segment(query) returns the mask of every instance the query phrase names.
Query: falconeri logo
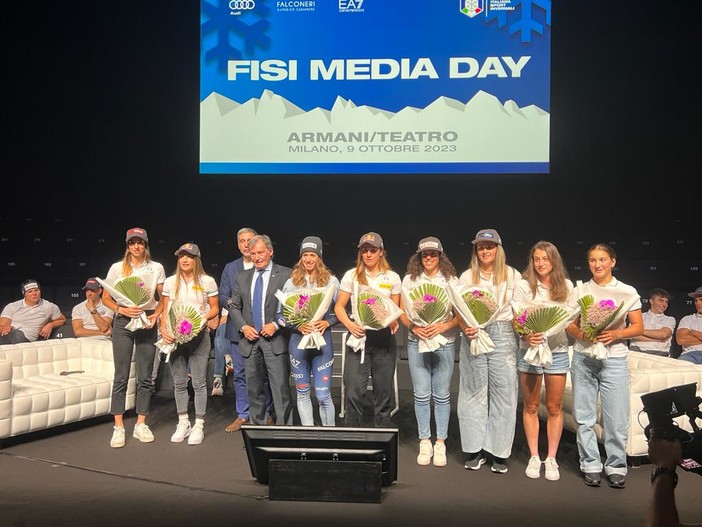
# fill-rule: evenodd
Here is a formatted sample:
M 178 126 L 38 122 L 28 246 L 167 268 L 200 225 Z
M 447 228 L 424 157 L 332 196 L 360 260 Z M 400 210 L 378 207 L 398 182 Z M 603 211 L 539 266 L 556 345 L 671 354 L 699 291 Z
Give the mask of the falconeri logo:
M 363 3 L 364 5 L 365 0 L 338 0 L 338 8 L 339 12 L 352 13 L 364 12 Z
M 288 1 L 280 0 L 276 2 L 276 8 L 278 12 L 283 12 L 287 11 L 292 12 L 300 12 L 309 11 L 311 12 L 315 11 L 315 0 L 290 0 Z
M 253 10 L 256 6 L 255 0 L 229 0 L 228 4 L 230 11 L 230 15 L 235 16 L 241 15 L 242 11 L 246 11 Z

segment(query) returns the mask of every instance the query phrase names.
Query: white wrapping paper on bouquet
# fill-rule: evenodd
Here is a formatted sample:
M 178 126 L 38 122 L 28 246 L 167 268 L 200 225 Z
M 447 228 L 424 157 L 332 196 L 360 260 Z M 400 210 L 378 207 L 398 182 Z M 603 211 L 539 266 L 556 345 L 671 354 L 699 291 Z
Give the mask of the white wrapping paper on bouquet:
M 323 319 L 328 311 L 336 291 L 336 285 L 332 283 L 322 288 L 302 288 L 286 293 L 280 290 L 274 294 L 280 302 L 284 317 L 287 323 L 299 328 L 301 325 L 313 323 Z M 323 334 L 315 330 L 300 339 L 297 348 L 301 350 L 306 349 L 321 349 L 325 342 Z
M 133 275 L 115 280 L 109 281 L 99 278 L 96 279 L 117 303 L 122 306 L 143 308 L 149 304 L 153 299 L 156 286 L 156 275 L 150 274 L 146 277 Z M 145 313 L 142 312 L 138 317 L 131 319 L 129 323 L 124 327 L 131 331 L 152 327 Z
M 515 317 L 513 324 L 518 333 L 526 335 L 534 333 L 543 333 L 545 341 L 535 346 L 530 346 L 525 354 L 525 361 L 531 365 L 547 368 L 551 366 L 553 361 L 552 352 L 548 341 L 549 337 L 559 334 L 579 315 L 579 309 L 564 303 L 539 303 L 525 300 L 511 302 L 512 309 Z
M 495 288 L 490 286 L 449 282 L 447 291 L 453 306 L 469 327 L 478 328 L 476 338 L 469 341 L 471 355 L 478 355 L 494 351 L 496 346 L 484 328 L 494 321 L 499 311 L 499 306 L 496 301 Z M 491 307 L 494 302 L 494 311 Z
M 403 284 L 401 294 L 403 308 L 409 320 L 417 326 L 424 327 L 444 321 L 451 310 L 451 302 L 445 289 L 441 286 L 424 281 L 420 281 L 412 287 Z M 433 337 L 426 339 L 419 339 L 418 348 L 419 353 L 435 351 L 447 343 L 449 339 L 438 333 Z
M 168 343 L 161 337 L 155 344 L 157 348 L 162 353 L 166 355 L 165 362 L 169 362 L 170 354 L 176 349 L 178 345 L 186 343 L 195 338 L 201 331 L 206 323 L 205 319 L 193 306 L 174 304 L 169 307 L 167 323 L 170 332 L 174 339 L 174 343 Z
M 360 290 L 358 283 L 354 281 L 354 288 L 353 301 L 351 305 L 353 318 L 356 323 L 367 330 L 377 330 L 386 328 L 400 317 L 403 312 L 391 299 L 383 293 L 372 288 L 364 286 L 364 288 Z M 347 346 L 351 347 L 355 352 L 361 351 L 361 363 L 363 363 L 365 358 L 365 348 L 366 336 L 360 337 L 350 334 L 346 342 Z
M 580 326 L 586 334 L 590 333 L 594 337 L 604 331 L 619 325 L 633 305 L 640 299 L 639 294 L 633 294 L 601 287 L 591 282 L 585 284 L 581 281 L 577 281 L 576 287 L 577 295 L 577 302 L 580 307 Z M 587 339 L 584 343 L 581 353 L 599 360 L 608 358 L 608 348 L 600 342 L 593 342 Z M 595 321 L 592 310 L 597 311 L 598 306 L 613 305 L 617 306 L 613 309 L 603 308 L 608 315 L 600 313 Z M 588 313 L 591 313 L 593 320 L 588 320 Z M 601 322 L 597 324 L 601 317 Z

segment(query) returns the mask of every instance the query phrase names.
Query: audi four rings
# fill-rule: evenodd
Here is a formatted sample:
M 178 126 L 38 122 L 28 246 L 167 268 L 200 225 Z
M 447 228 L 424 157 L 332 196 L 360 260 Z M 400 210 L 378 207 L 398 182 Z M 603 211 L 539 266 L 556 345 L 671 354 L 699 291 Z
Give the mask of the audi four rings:
M 255 0 L 229 0 L 229 8 L 232 10 L 250 10 L 255 8 Z

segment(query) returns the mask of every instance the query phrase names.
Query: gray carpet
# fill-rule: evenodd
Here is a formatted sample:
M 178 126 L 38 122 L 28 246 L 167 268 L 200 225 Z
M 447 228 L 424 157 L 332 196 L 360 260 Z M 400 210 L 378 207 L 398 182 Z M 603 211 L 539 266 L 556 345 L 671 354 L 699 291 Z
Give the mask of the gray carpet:
M 359 526 L 363 525 L 522 526 L 601 525 L 644 526 L 650 491 L 649 464 L 630 470 L 626 489 L 590 488 L 583 485 L 578 469 L 574 434 L 565 431 L 558 459 L 561 469 L 560 481 L 530 480 L 523 474 L 529 456 L 519 422 L 508 474 L 492 474 L 487 466 L 476 472 L 464 470 L 455 409 L 450 424 L 448 467 L 419 467 L 415 461 L 417 443 L 412 401 L 405 361 L 400 361 L 400 411 L 393 419 L 400 432 L 399 476 L 395 485 L 385 488 L 381 504 L 280 501 L 267 500 L 267 487 L 252 479 L 240 434 L 226 434 L 223 429 L 233 418 L 234 401 L 231 389 L 222 398 L 210 398 L 205 441 L 199 446 L 169 443 L 176 421 L 173 395 L 164 389 L 156 396 L 149 422 L 157 441 L 143 445 L 130 437 L 135 417 L 127 413 L 127 447 L 120 449 L 110 449 L 111 419 L 107 417 L 4 441 L 0 454 L 0 525 L 7 527 L 96 525 L 105 526 L 241 525 L 247 527 L 281 525 Z M 701 477 L 681 471 L 677 497 L 682 521 L 702 521 Z M 335 390 L 338 409 L 339 389 Z

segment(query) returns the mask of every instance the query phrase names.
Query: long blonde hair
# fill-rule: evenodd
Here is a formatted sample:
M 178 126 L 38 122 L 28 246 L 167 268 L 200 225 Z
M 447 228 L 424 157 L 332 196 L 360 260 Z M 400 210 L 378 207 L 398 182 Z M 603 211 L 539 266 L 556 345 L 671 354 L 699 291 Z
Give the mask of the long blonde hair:
M 533 257 L 536 250 L 543 250 L 551 262 L 552 268 L 550 275 L 550 280 L 549 293 L 551 301 L 562 302 L 567 300 L 569 296 L 569 292 L 567 282 L 568 275 L 561 256 L 556 246 L 547 241 L 540 241 L 532 246 L 528 258 L 528 264 L 522 273 L 522 276 L 529 284 L 533 297 L 535 297 L 539 280 L 538 274 L 534 268 Z
M 356 279 L 360 285 L 368 285 L 366 278 L 365 271 L 366 266 L 363 261 L 361 249 L 359 248 L 356 261 L 356 270 L 355 275 Z M 392 269 L 386 257 L 386 250 L 378 248 L 382 254 L 381 254 L 378 266 L 379 271 L 381 274 L 392 270 Z
M 332 274 L 329 268 L 324 263 L 321 256 L 320 256 L 310 276 L 310 284 L 319 287 L 323 287 L 327 285 L 331 278 Z M 308 273 L 304 268 L 302 264 L 302 256 L 297 263 L 293 266 L 291 274 L 291 282 L 297 287 L 303 287 L 307 285 L 306 277 Z
M 205 294 L 202 285 L 202 277 L 206 275 L 203 268 L 200 257 L 186 253 L 194 259 L 194 267 L 193 274 L 195 283 L 195 287 L 193 289 L 201 295 L 201 300 L 204 304 L 205 298 Z M 177 263 L 175 273 L 175 289 L 172 297 L 177 298 L 179 293 L 182 276 L 182 272 L 180 267 Z M 182 251 L 177 257 L 178 262 L 183 253 Z
M 123 277 L 131 276 L 132 272 L 132 256 L 129 250 L 128 242 L 126 247 L 122 262 L 122 273 Z M 149 247 L 148 242 L 144 241 L 145 245 L 144 259 L 144 263 L 151 261 L 151 256 Z
M 493 284 L 498 285 L 509 280 L 509 272 L 511 267 L 506 264 L 506 254 L 502 246 L 496 243 L 496 251 L 493 276 Z M 473 244 L 471 259 L 469 266 L 472 284 L 480 284 L 480 268 L 477 250 L 477 244 Z

